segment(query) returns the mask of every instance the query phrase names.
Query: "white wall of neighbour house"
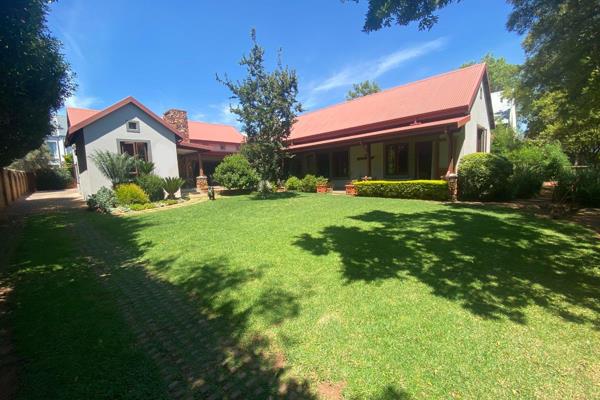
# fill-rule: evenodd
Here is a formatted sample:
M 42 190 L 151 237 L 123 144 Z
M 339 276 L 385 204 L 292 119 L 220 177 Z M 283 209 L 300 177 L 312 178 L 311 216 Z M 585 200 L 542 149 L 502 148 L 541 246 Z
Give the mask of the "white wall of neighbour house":
M 91 158 L 96 150 L 120 153 L 120 141 L 139 141 L 148 143 L 149 160 L 155 164 L 155 173 L 162 177 L 179 177 L 176 147 L 176 136 L 169 130 L 133 104 L 128 104 L 83 128 L 83 139 L 85 147 L 86 170 L 80 173 L 80 190 L 84 197 L 97 192 L 103 186 L 110 187 L 111 183 L 100 171 Z M 126 123 L 133 120 L 139 121 L 139 132 L 131 132 L 127 131 Z
M 489 152 L 491 143 L 491 122 L 488 114 L 486 90 L 482 82 L 476 96 L 475 100 L 471 109 L 471 119 L 464 127 L 460 134 L 455 134 L 457 137 L 457 147 L 460 151 L 458 161 L 465 155 L 477 152 L 477 132 L 480 127 L 486 130 L 485 139 L 485 152 Z M 460 143 L 462 140 L 462 147 Z

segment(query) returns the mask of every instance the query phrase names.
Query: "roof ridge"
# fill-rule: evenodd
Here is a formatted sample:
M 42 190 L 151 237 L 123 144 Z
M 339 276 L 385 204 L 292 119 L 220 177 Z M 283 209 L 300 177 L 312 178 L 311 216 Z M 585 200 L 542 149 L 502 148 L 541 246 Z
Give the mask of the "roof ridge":
M 379 92 L 373 93 L 353 99 L 344 101 L 327 106 L 321 108 L 316 110 L 310 111 L 297 117 L 302 117 L 308 115 L 321 111 L 334 108 L 345 105 L 349 103 L 358 101 L 362 100 L 366 98 L 371 98 L 375 97 L 379 95 L 385 94 L 398 89 L 403 88 L 425 81 L 432 79 L 439 78 L 448 75 L 460 72 L 466 69 L 472 69 L 470 68 L 480 67 L 486 63 L 480 63 L 456 69 L 431 76 L 414 81 L 409 82 L 389 88 L 383 90 Z

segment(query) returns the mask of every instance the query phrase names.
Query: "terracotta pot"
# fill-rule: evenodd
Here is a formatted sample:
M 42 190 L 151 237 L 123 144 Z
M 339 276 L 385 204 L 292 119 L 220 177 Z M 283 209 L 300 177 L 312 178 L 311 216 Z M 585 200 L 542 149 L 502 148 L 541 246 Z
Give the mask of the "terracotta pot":
M 345 190 L 347 195 L 356 196 L 357 194 L 356 188 L 354 184 L 347 184 L 349 185 L 345 185 Z
M 316 190 L 317 188 L 317 193 L 327 193 L 328 191 L 328 186 L 326 185 L 317 185 Z

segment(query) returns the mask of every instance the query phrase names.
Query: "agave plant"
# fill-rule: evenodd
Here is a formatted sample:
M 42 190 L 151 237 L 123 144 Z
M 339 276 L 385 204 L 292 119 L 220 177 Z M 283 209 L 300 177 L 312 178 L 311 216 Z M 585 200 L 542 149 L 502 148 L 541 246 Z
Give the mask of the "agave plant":
M 136 166 L 136 159 L 125 153 L 122 154 L 112 153 L 108 151 L 98 151 L 97 149 L 91 157 L 94 162 L 105 177 L 106 177 L 111 181 L 113 188 L 122 183 L 127 183 L 132 181 L 132 173 Z
M 167 193 L 167 198 L 170 199 L 175 199 L 175 193 L 182 187 L 185 182 L 182 178 L 178 177 L 167 177 L 163 179 L 163 187 L 164 189 Z

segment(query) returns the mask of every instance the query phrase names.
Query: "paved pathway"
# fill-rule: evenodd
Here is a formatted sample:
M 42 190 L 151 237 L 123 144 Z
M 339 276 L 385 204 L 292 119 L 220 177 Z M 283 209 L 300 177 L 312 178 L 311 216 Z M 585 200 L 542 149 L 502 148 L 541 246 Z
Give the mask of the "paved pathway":
M 19 199 L 6 208 L 0 211 L 0 216 L 3 215 L 6 217 L 15 217 L 37 213 L 57 211 L 63 211 L 73 209 L 81 208 L 85 207 L 85 203 L 76 189 L 65 189 L 67 190 L 49 191 L 39 191 Z

